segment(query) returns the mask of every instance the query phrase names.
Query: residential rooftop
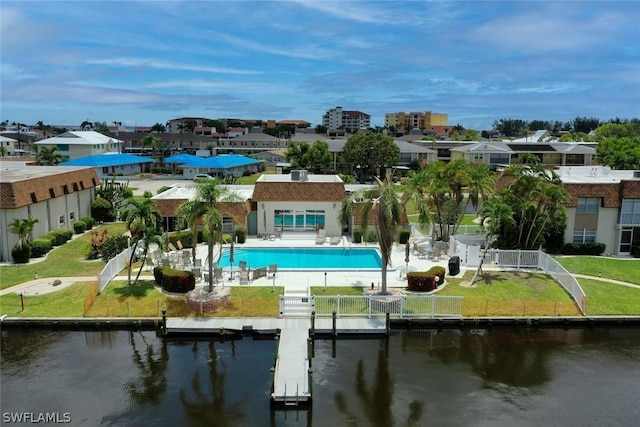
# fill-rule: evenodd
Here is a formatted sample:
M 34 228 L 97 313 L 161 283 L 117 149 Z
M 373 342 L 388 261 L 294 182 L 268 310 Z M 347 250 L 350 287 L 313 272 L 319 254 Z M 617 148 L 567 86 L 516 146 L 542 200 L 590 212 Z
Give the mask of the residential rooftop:
M 614 170 L 607 166 L 596 165 L 592 166 L 564 166 L 557 169 L 556 172 L 560 177 L 563 183 L 591 183 L 595 184 L 606 183 L 618 183 L 624 180 L 640 180 L 640 171 L 628 170 Z

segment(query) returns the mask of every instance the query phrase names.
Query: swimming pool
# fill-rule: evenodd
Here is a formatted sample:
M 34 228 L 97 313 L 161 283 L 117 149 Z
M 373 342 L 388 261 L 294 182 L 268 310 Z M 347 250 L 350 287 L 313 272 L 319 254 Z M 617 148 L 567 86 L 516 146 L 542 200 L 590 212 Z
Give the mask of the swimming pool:
M 370 248 L 354 248 L 350 249 L 338 248 L 310 248 L 306 247 L 292 248 L 247 248 L 235 246 L 234 251 L 234 266 L 238 265 L 239 261 L 246 261 L 249 268 L 267 267 L 271 264 L 277 264 L 279 270 L 286 269 L 379 269 L 381 265 L 381 259 L 376 249 Z M 229 248 L 225 248 L 221 258 L 218 262 L 218 266 L 225 267 L 229 266 Z

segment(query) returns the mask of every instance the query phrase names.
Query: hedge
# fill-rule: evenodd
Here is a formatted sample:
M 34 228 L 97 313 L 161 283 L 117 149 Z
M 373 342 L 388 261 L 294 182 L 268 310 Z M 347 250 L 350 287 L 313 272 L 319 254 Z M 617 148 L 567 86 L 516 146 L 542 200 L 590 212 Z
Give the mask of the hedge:
M 237 243 L 245 243 L 246 239 L 246 231 L 242 228 L 236 228 L 235 233 Z
M 52 230 L 47 235 L 53 237 L 53 243 L 52 241 L 53 246 L 59 246 L 65 243 L 73 237 L 73 231 L 68 229 L 58 229 Z
M 605 250 L 606 246 L 604 243 L 566 243 L 563 248 L 562 253 L 568 255 L 598 255 L 602 254 Z
M 31 254 L 32 257 L 40 257 L 45 255 L 51 250 L 52 246 L 52 240 L 45 238 L 38 238 L 30 242 Z
M 378 241 L 378 239 L 377 232 L 372 230 L 368 232 L 367 237 L 367 243 L 374 243 Z
M 95 222 L 94 218 L 90 216 L 87 216 L 80 219 L 81 221 L 85 222 L 88 231 L 94 227 L 95 223 Z
M 353 243 L 361 243 L 362 241 L 362 231 L 358 229 L 357 229 L 353 231 Z
M 31 249 L 30 245 L 23 245 L 21 248 L 19 245 L 15 245 L 12 249 L 11 253 L 14 263 L 28 263 L 30 258 L 31 253 Z
M 399 231 L 399 244 L 406 244 L 410 237 L 410 230 L 406 230 L 404 229 Z
M 81 234 L 85 232 L 87 228 L 87 224 L 84 221 L 80 220 L 73 223 L 73 226 L 75 234 Z
M 432 291 L 445 282 L 445 268 L 440 266 L 435 266 L 425 272 L 409 272 L 407 275 L 408 287 L 410 291 L 427 292 Z M 439 279 L 436 285 L 436 275 Z
M 165 291 L 175 293 L 187 293 L 195 288 L 195 277 L 193 273 L 194 272 L 178 270 L 168 267 L 159 266 L 154 268 L 154 275 L 155 283 L 163 288 Z

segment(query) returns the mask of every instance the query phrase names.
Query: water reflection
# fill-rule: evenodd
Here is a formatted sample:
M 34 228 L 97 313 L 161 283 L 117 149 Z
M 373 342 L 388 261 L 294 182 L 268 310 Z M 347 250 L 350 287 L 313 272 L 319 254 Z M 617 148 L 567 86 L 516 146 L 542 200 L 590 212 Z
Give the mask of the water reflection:
M 383 340 L 377 352 L 377 364 L 372 378 L 373 382 L 370 386 L 365 371 L 365 360 L 362 358 L 358 360 L 353 389 L 362 409 L 360 413 L 365 414 L 371 426 L 389 427 L 394 425 L 395 418 L 392 412 L 395 383 L 390 372 L 388 353 L 388 340 Z M 359 417 L 349 409 L 350 405 L 347 398 L 343 392 L 337 390 L 334 395 L 335 408 L 344 416 L 345 421 L 350 425 L 359 425 Z M 415 400 L 410 402 L 406 411 L 402 409 L 402 414 L 407 413 L 407 418 L 403 425 L 415 426 L 422 417 L 424 404 L 420 401 Z M 335 355 L 336 344 L 334 339 L 332 344 Z
M 167 388 L 167 381 L 166 374 L 169 363 L 169 355 L 166 342 L 161 343 L 159 353 L 154 348 L 153 343 L 148 342 L 144 334 L 131 331 L 129 333 L 129 341 L 133 351 L 132 360 L 138 371 L 138 377 L 136 381 L 128 382 L 125 384 L 124 388 L 131 401 L 139 405 L 149 403 L 156 404 L 160 403 Z M 142 355 L 137 347 L 136 340 L 136 335 L 143 341 L 144 355 Z
M 227 366 L 223 359 L 219 359 L 214 340 L 207 343 L 208 348 L 207 375 L 208 382 L 201 384 L 203 374 L 200 368 L 193 373 L 191 380 L 191 389 L 187 391 L 182 387 L 179 395 L 183 410 L 191 425 L 216 426 L 237 426 L 244 416 L 239 403 L 228 404 L 226 400 Z M 195 360 L 199 352 L 197 340 L 195 341 L 192 350 Z M 232 340 L 232 357 L 235 357 L 235 345 Z M 206 392 L 202 387 L 210 387 Z

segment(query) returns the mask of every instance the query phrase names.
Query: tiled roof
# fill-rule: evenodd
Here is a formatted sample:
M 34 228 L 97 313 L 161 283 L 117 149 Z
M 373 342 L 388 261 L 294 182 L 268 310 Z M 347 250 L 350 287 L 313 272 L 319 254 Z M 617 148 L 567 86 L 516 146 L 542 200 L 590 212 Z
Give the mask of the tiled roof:
M 604 207 L 611 208 L 620 207 L 619 187 L 620 188 L 619 183 L 601 184 L 594 183 L 584 184 L 585 183 L 579 184 L 565 183 L 564 185 L 569 195 L 569 199 L 565 204 L 566 207 L 577 207 L 578 198 L 586 198 L 590 197 L 597 198 L 603 198 Z
M 235 224 L 245 224 L 247 215 L 250 209 L 249 201 L 242 201 L 240 202 L 220 202 L 215 204 L 216 209 L 224 216 L 232 217 Z M 159 212 L 166 217 L 174 217 L 176 209 L 187 199 L 154 199 L 155 205 Z
M 50 188 L 56 198 L 64 194 L 64 185 L 69 194 L 75 192 L 74 183 L 79 191 L 89 189 L 95 187 L 94 182 L 99 185 L 100 182 L 94 168 L 86 168 L 70 170 L 62 167 L 58 167 L 58 171 L 45 172 L 41 174 L 28 174 L 22 179 L 5 179 L 4 172 L 0 186 L 0 207 L 3 209 L 15 209 L 33 204 L 32 193 L 35 197 L 36 202 L 40 202 L 54 198 L 51 196 Z M 29 168 L 39 168 L 36 166 L 30 166 Z
M 340 182 L 315 182 L 305 181 L 272 183 L 258 181 L 254 187 L 253 200 L 257 202 L 266 201 L 320 201 L 341 202 L 345 197 L 345 190 L 344 183 Z

